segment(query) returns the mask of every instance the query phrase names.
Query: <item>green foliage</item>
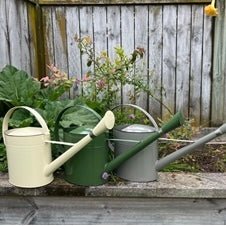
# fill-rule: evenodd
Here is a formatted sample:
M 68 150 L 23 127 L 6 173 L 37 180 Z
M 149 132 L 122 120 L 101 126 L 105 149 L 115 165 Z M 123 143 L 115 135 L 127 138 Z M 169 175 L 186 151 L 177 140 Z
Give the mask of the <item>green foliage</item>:
M 14 67 L 9 65 L 7 65 L 0 73 L 0 116 L 4 116 L 8 109 L 14 106 L 21 106 L 23 105 L 31 107 L 37 110 L 44 118 L 50 130 L 52 137 L 52 133 L 54 130 L 55 120 L 60 111 L 65 107 L 73 104 L 76 102 L 73 100 L 62 100 L 61 98 L 63 94 L 67 91 L 69 91 L 73 84 L 73 79 L 67 79 L 67 76 L 55 67 L 52 65 L 48 67 L 52 73 L 39 81 L 38 81 L 30 76 L 25 72 Z M 9 126 L 15 128 L 38 124 L 34 117 L 27 111 L 23 109 L 19 109 L 14 113 L 9 122 Z M 5 147 L 3 143 L 2 132 L 0 132 L 0 171 L 3 171 L 7 169 L 6 154 Z M 0 126 L 2 129 L 2 118 L 0 118 Z
M 146 92 L 147 94 L 151 96 L 162 104 L 160 100 L 154 97 L 154 92 L 148 87 L 148 82 L 143 80 L 142 74 L 146 74 L 150 72 L 144 70 L 142 59 L 144 56 L 145 52 L 143 48 L 136 48 L 131 54 L 127 55 L 122 47 L 115 47 L 115 56 L 112 60 L 108 55 L 106 51 L 103 51 L 99 54 L 95 52 L 90 37 L 84 37 L 82 38 L 76 38 L 76 40 L 80 49 L 81 53 L 87 55 L 87 65 L 90 69 L 81 81 L 77 81 L 82 87 L 84 97 L 87 104 L 88 105 L 96 110 L 96 111 L 103 112 L 111 108 L 120 102 L 122 87 L 126 85 L 131 85 L 133 91 L 128 93 L 129 98 L 131 103 L 135 103 L 136 99 L 142 92 Z M 168 108 L 164 105 L 168 110 Z
M 19 105 L 34 106 L 39 106 L 40 92 L 40 83 L 31 78 L 26 72 L 22 71 L 19 70 L 12 66 L 7 65 L 0 73 L 0 100 L 11 103 L 11 104 L 15 106 Z

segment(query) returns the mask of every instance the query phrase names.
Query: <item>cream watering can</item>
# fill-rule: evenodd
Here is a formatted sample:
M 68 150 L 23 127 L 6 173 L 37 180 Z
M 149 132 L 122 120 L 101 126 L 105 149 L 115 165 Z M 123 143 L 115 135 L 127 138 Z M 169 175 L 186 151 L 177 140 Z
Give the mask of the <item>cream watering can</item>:
M 111 111 L 107 111 L 101 120 L 92 131 L 56 159 L 52 162 L 51 143 L 63 143 L 50 140 L 50 133 L 45 121 L 38 112 L 31 108 L 26 106 L 19 106 L 10 109 L 6 114 L 3 121 L 2 131 L 4 143 L 6 147 L 8 166 L 9 178 L 9 182 L 14 185 L 20 187 L 33 188 L 43 186 L 53 181 L 53 172 L 61 166 L 72 157 L 97 136 L 109 129 L 113 128 L 115 121 L 114 115 Z M 21 108 L 25 109 L 35 116 L 41 127 L 26 127 L 22 128 L 8 129 L 8 123 L 10 118 L 14 111 Z

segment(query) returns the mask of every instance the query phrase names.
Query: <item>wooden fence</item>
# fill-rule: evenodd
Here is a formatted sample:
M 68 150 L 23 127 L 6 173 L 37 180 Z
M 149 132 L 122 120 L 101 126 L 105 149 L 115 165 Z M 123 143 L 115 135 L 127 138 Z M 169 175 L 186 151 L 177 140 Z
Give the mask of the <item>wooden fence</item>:
M 164 87 L 155 91 L 155 95 L 174 112 L 181 110 L 187 117 L 195 119 L 196 125 L 208 126 L 221 123 L 226 117 L 226 113 L 216 116 L 211 107 L 219 104 L 217 95 L 219 84 L 213 81 L 213 61 L 214 41 L 213 19 L 204 15 L 204 7 L 208 2 L 191 3 L 184 1 L 184 4 L 160 1 L 154 4 L 147 0 L 134 4 L 129 1 L 124 5 L 121 0 L 118 4 L 104 4 L 108 1 L 96 4 L 90 0 L 84 5 L 76 1 L 53 1 L 41 0 L 38 5 L 36 1 L 12 0 L 0 0 L 0 47 L 2 55 L 0 62 L 1 69 L 5 64 L 11 64 L 28 72 L 33 76 L 41 76 L 45 75 L 46 64 L 54 64 L 72 76 L 80 78 L 87 72 L 86 58 L 82 56 L 74 40 L 75 33 L 82 37 L 86 35 L 91 36 L 94 42 L 96 52 L 107 49 L 109 56 L 114 57 L 114 47 L 121 45 L 129 54 L 138 46 L 146 49 L 145 60 L 146 70 L 143 74 L 141 79 L 149 81 L 149 86 L 153 89 Z M 146 109 L 156 117 L 165 117 L 168 113 L 165 108 L 146 94 L 142 94 L 137 101 L 137 104 Z M 127 97 L 128 87 L 124 87 L 122 93 L 122 99 L 124 103 L 129 101 Z M 226 94 L 220 93 L 223 95 L 222 104 Z M 146 72 L 152 71 L 151 76 Z

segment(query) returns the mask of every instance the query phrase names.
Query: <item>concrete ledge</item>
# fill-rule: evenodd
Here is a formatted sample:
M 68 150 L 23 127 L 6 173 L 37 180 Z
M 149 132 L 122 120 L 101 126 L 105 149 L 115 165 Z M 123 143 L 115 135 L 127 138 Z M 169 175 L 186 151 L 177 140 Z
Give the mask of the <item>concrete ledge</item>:
M 159 173 L 159 180 L 155 182 L 142 183 L 122 181 L 114 185 L 109 183 L 99 186 L 87 186 L 87 187 L 70 184 L 65 181 L 60 176 L 56 176 L 54 181 L 50 184 L 42 187 L 29 189 L 25 188 L 18 188 L 8 183 L 8 175 L 0 173 L 0 196 L 20 195 L 21 196 L 72 196 L 107 197 L 135 197 L 176 198 L 226 198 L 226 173 Z

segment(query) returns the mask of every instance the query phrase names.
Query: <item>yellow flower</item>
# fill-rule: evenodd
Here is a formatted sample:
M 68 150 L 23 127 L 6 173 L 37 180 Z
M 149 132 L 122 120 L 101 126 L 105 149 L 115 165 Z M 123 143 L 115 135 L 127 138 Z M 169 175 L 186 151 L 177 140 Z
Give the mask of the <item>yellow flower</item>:
M 209 16 L 217 16 L 218 14 L 218 10 L 219 9 L 215 8 L 215 0 L 212 0 L 211 4 L 207 5 L 204 10 L 206 15 Z

